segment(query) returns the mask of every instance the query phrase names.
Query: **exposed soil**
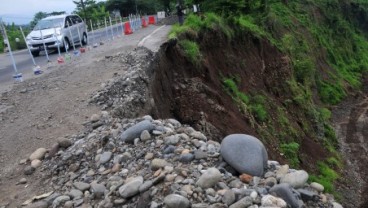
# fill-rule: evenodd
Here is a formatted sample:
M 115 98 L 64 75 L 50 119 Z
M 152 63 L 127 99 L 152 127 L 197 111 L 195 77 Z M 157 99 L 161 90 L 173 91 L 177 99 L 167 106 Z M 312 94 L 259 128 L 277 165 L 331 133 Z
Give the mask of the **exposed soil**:
M 27 159 L 34 150 L 41 147 L 50 148 L 58 137 L 68 137 L 79 132 L 84 129 L 83 123 L 93 114 L 101 110 L 96 106 L 89 104 L 89 99 L 97 90 L 101 88 L 113 77 L 126 72 L 119 61 L 111 61 L 109 57 L 118 53 L 125 53 L 137 47 L 139 41 L 159 27 L 151 26 L 132 35 L 122 37 L 90 51 L 80 57 L 74 59 L 70 62 L 61 65 L 51 64 L 42 68 L 47 69 L 44 74 L 16 85 L 10 91 L 4 92 L 0 95 L 0 191 L 0 206 L 10 203 L 8 207 L 14 207 L 47 188 L 49 184 L 43 184 L 39 182 L 44 174 L 40 173 L 27 177 L 28 183 L 24 185 L 16 185 L 20 178 L 24 177 L 23 170 L 24 166 L 18 165 L 20 160 Z
M 269 158 L 285 162 L 285 158 L 280 155 L 279 148 L 280 139 L 275 135 L 264 136 L 260 135 L 260 130 L 266 123 L 254 125 L 250 117 L 241 112 L 239 108 L 229 94 L 225 92 L 222 81 L 224 77 L 236 76 L 242 79 L 238 89 L 249 94 L 261 94 L 267 97 L 268 108 L 270 120 L 277 118 L 277 106 L 285 106 L 283 102 L 292 97 L 286 82 L 291 76 L 291 71 L 289 58 L 267 42 L 250 36 L 245 36 L 233 42 L 229 42 L 218 33 L 212 33 L 198 38 L 201 46 L 202 61 L 203 65 L 199 68 L 186 59 L 179 45 L 174 41 L 164 45 L 157 63 L 153 85 L 153 96 L 156 108 L 152 114 L 160 118 L 167 118 L 174 117 L 183 122 L 194 126 L 219 141 L 226 135 L 233 133 L 244 133 L 254 135 L 262 139 L 268 148 Z M 324 159 L 327 153 L 318 142 L 304 135 L 300 135 L 301 147 L 301 166 L 309 170 L 315 161 Z M 294 127 L 303 132 L 301 124 L 305 116 L 297 105 L 289 105 L 287 111 L 287 116 Z M 278 132 L 284 131 L 281 127 L 276 127 Z

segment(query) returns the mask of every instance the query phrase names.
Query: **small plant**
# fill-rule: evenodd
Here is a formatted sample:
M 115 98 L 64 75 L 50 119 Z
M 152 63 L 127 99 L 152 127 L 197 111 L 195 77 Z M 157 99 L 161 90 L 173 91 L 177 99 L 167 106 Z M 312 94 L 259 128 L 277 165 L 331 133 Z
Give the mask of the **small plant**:
M 299 144 L 295 142 L 290 142 L 292 143 L 285 143 L 280 145 L 280 149 L 281 151 L 289 161 L 291 166 L 294 167 L 298 167 L 300 162 L 298 157 L 300 145 Z
M 181 40 L 179 43 L 179 44 L 182 48 L 186 57 L 188 57 L 188 58 L 193 64 L 198 65 L 199 65 L 201 59 L 201 55 L 199 47 L 197 43 L 189 40 Z
M 317 165 L 319 169 L 319 173 L 316 177 L 316 175 L 310 175 L 309 180 L 312 182 L 317 182 L 321 184 L 325 187 L 325 191 L 330 193 L 334 193 L 334 182 L 339 178 L 339 174 L 334 171 L 330 166 L 323 162 L 318 162 Z

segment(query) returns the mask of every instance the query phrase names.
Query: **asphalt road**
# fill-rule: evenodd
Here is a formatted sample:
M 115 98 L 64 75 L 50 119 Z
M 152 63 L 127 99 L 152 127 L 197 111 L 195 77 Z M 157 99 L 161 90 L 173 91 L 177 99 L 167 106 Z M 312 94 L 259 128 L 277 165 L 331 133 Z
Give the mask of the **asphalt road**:
M 122 25 L 118 24 L 113 26 L 102 29 L 96 30 L 93 33 L 91 32 L 88 33 L 88 37 L 89 45 L 94 45 L 92 44 L 106 41 L 111 40 L 119 35 L 123 35 L 123 29 Z M 0 54 L 0 83 L 8 82 L 13 80 L 13 75 L 15 72 L 9 53 L 4 54 Z M 23 50 L 19 51 L 13 52 L 13 54 L 16 64 L 17 69 L 20 74 L 26 71 L 32 71 L 34 67 L 33 63 L 28 50 Z M 35 57 L 35 61 L 37 65 L 41 66 L 41 68 L 48 63 L 48 61 L 45 52 L 41 52 L 39 57 Z M 49 60 L 52 62 L 57 61 L 58 55 L 58 50 L 53 51 L 49 51 Z M 73 49 L 72 45 L 70 51 L 71 53 Z M 80 46 L 74 46 L 78 49 Z

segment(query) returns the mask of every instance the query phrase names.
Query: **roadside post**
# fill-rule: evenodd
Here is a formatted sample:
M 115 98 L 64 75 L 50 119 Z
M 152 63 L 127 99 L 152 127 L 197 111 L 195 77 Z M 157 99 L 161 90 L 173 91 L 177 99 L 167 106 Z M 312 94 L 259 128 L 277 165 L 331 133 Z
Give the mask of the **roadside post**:
M 93 27 L 92 20 L 90 20 L 90 23 L 92 35 L 92 45 L 93 47 L 97 47 L 97 43 L 95 43 L 95 36 Z
M 43 37 L 42 30 L 40 30 L 41 39 L 43 43 L 43 47 L 46 55 L 47 61 L 50 62 L 50 61 L 46 47 L 46 45 Z
M 72 40 L 71 40 L 73 48 L 73 54 L 76 56 L 80 55 L 79 54 L 79 53 L 80 52 L 76 51 L 74 42 L 74 38 L 72 34 L 70 26 L 68 20 L 67 22 L 68 28 L 70 36 Z
M 40 70 L 40 66 L 37 65 L 33 56 L 30 49 L 28 44 L 27 43 L 26 38 L 23 31 L 22 27 L 21 26 L 19 27 L 23 38 L 25 42 L 30 56 L 32 60 L 34 66 L 33 71 L 34 74 L 37 75 L 42 73 L 41 68 Z
M 122 18 L 123 17 L 119 16 L 120 21 L 122 30 L 121 33 L 123 36 L 124 34 L 124 30 Z
M 108 31 L 107 24 L 106 17 L 104 19 L 105 23 L 105 27 L 106 37 L 108 41 Z
M 6 28 L 1 19 L 0 20 L 0 25 L 3 29 L 4 33 L 4 42 L 6 41 L 9 51 L 9 53 L 12 63 L 15 73 L 13 76 L 13 78 L 14 78 L 16 82 L 21 82 L 23 81 L 22 74 L 23 73 L 18 73 L 18 71 L 13 54 L 11 48 L 10 42 L 7 35 Z
M 79 27 L 77 25 L 77 29 L 80 46 L 80 50 L 79 48 L 80 53 L 84 53 L 85 51 L 85 47 L 84 49 L 82 41 Z
M 57 44 L 58 52 L 58 56 L 57 61 L 59 64 L 64 63 L 64 59 L 61 55 L 60 47 L 60 43 L 57 37 L 56 27 L 55 29 L 54 27 L 54 37 Z
M 112 35 L 112 40 L 114 40 L 114 37 L 112 23 L 110 15 L 109 17 L 110 28 Z

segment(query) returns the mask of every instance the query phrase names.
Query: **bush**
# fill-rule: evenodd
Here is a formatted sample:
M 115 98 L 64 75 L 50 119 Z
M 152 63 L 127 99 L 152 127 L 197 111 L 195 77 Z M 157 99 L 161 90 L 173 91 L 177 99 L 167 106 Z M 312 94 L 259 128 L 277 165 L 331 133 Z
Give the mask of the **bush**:
M 290 142 L 292 143 L 285 143 L 280 145 L 280 149 L 281 151 L 289 161 L 291 166 L 294 167 L 298 167 L 300 162 L 298 157 L 299 153 L 300 144 L 299 146 L 299 144 L 295 142 Z
M 197 43 L 192 41 L 186 40 L 181 40 L 179 43 L 179 44 L 183 50 L 185 55 L 192 63 L 197 65 L 199 64 L 201 59 L 201 55 L 199 47 Z
M 334 188 L 334 182 L 339 178 L 339 174 L 337 173 L 325 163 L 323 162 L 318 162 L 317 164 L 319 173 L 316 177 L 316 175 L 310 175 L 309 179 L 310 181 L 319 183 L 324 186 L 326 192 L 333 193 L 335 189 Z

